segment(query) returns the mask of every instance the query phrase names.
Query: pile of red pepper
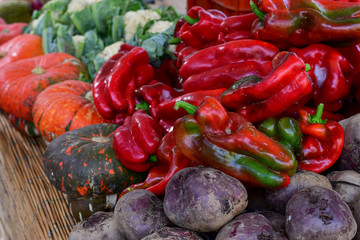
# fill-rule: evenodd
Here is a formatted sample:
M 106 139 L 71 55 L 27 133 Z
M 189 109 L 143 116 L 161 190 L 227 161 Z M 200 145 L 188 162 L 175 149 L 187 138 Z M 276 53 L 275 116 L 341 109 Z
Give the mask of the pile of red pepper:
M 117 54 L 105 63 L 96 76 L 93 87 L 94 102 L 102 116 L 107 120 L 121 125 L 114 134 L 113 146 L 120 161 L 130 169 L 141 172 L 148 172 L 148 178 L 143 182 L 127 188 L 122 194 L 137 188 L 145 188 L 159 195 L 164 194 L 166 185 L 172 175 L 183 168 L 195 165 L 204 165 L 219 169 L 237 178 L 247 185 L 268 188 L 278 188 L 287 186 L 292 175 L 300 168 L 320 173 L 328 169 L 337 161 L 343 147 L 344 132 L 337 121 L 354 114 L 360 112 L 360 3 L 345 1 L 311 0 L 263 0 L 256 4 L 251 1 L 252 13 L 235 16 L 227 16 L 219 10 L 207 10 L 198 6 L 192 7 L 185 16 L 178 21 L 173 35 L 178 41 L 175 52 L 176 60 L 165 60 L 160 68 L 155 69 L 150 65 L 147 53 L 142 48 L 123 45 Z M 355 106 L 350 112 L 348 106 Z

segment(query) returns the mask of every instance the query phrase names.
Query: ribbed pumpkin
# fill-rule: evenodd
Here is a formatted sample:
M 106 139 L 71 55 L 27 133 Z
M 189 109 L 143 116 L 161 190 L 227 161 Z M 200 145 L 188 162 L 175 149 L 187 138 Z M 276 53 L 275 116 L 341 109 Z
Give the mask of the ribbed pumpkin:
M 8 114 L 8 119 L 10 123 L 15 129 L 23 134 L 24 134 L 31 137 L 36 137 L 41 136 L 37 129 L 36 128 L 33 122 L 28 121 L 18 118 L 11 114 Z
M 0 24 L 0 45 L 3 44 L 14 37 L 19 35 L 22 34 L 22 29 L 28 24 L 24 23 L 20 23 L 21 22 L 17 23 L 6 24 Z M 1 3 L 0 5 L 0 13 L 1 11 Z
M 66 80 L 66 81 L 55 84 L 47 88 L 37 96 L 33 108 L 33 115 L 35 126 L 46 141 L 51 141 L 67 131 L 87 126 L 93 124 L 102 123 L 106 122 L 98 112 L 92 100 L 92 84 L 76 80 Z
M 5 43 L 0 46 L 0 68 L 12 62 L 41 55 L 43 55 L 42 43 L 42 39 L 40 36 L 32 34 L 21 34 L 11 39 Z
M 66 53 L 51 53 L 17 61 L 0 68 L 0 106 L 6 113 L 13 114 L 16 118 L 20 118 L 27 121 L 33 121 L 32 114 L 32 109 L 35 99 L 39 93 L 49 86 L 55 83 L 70 79 L 78 79 L 81 73 L 85 73 L 85 66 L 80 60 Z
M 105 123 L 91 125 L 81 128 L 72 130 L 65 133 L 50 142 L 44 154 L 44 166 L 46 175 L 52 184 L 59 190 L 75 198 L 86 197 L 104 196 L 105 195 L 119 193 L 124 189 L 132 184 L 143 181 L 147 174 L 132 171 L 124 167 L 117 158 L 112 146 L 112 142 L 113 134 L 118 125 Z

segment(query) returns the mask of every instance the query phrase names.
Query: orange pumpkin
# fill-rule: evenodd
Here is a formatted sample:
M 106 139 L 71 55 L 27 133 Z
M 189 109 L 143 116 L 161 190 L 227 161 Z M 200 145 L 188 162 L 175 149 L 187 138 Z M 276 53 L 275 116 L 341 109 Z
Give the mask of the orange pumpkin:
M 48 141 L 51 141 L 65 132 L 90 125 L 105 122 L 103 118 L 98 112 L 92 100 L 92 84 L 90 83 L 74 80 L 68 80 L 52 85 L 39 94 L 37 97 L 33 107 L 33 112 L 34 122 L 36 127 L 44 139 Z
M 66 53 L 51 53 L 17 61 L 0 68 L 0 108 L 9 114 L 13 114 L 16 118 L 20 118 L 27 121 L 33 121 L 32 114 L 32 109 L 36 96 L 47 87 L 55 83 L 70 79 L 78 79 L 81 73 L 85 73 L 85 66 L 80 60 Z
M 5 24 L 7 23 L 0 24 L 0 44 L 2 44 L 6 42 L 16 36 L 22 34 L 22 30 L 27 24 L 28 23 L 17 22 L 15 23 Z
M 11 39 L 4 44 L 0 45 L 0 68 L 12 62 L 27 58 L 43 55 L 42 43 L 42 39 L 40 36 L 32 34 L 21 34 Z

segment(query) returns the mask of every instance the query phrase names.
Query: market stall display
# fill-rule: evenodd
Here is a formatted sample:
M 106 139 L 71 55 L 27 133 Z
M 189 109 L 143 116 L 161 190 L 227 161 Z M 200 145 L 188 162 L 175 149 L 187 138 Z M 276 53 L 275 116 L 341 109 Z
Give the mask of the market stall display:
M 44 222 L 39 223 L 43 232 L 47 231 L 49 238 L 88 236 L 94 237 L 107 232 L 114 238 L 119 234 L 128 239 L 140 239 L 154 235 L 189 234 L 196 238 L 215 239 L 259 235 L 271 238 L 304 239 L 320 237 L 320 233 L 328 239 L 353 239 L 359 230 L 357 203 L 360 195 L 354 190 L 350 200 L 337 184 L 337 173 L 343 170 L 358 171 L 357 117 L 360 113 L 360 97 L 358 73 L 360 35 L 356 34 L 360 29 L 360 3 L 351 1 L 308 0 L 291 2 L 280 0 L 249 1 L 249 11 L 241 13 L 225 11 L 226 3 L 189 6 L 187 12 L 182 16 L 172 7 L 151 7 L 141 0 L 110 0 L 79 2 L 73 0 L 52 0 L 35 10 L 29 23 L 2 44 L 5 62 L 0 71 L 0 108 L 13 126 L 10 130 L 42 146 L 40 164 L 44 182 L 65 201 L 64 214 L 49 214 L 56 226 L 62 225 L 61 232 Z M 23 51 L 15 40 L 22 37 L 34 40 L 21 48 L 38 50 L 17 59 L 5 55 Z M 354 178 L 355 190 L 358 176 L 344 171 L 345 177 Z M 262 198 L 263 206 L 250 202 Z M 109 228 L 100 229 L 103 220 Z M 51 199 L 51 194 L 42 194 L 45 199 Z M 11 27 L 5 20 L 0 26 Z M 16 160 L 18 146 L 12 153 Z M 24 156 L 26 165 L 29 157 Z

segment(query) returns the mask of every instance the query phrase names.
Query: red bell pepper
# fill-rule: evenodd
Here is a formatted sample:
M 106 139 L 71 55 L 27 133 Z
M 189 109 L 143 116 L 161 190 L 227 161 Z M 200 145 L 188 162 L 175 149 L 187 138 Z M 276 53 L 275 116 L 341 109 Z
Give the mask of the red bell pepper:
M 174 107 L 177 101 L 184 101 L 196 106 L 199 106 L 206 96 L 210 96 L 214 98 L 219 100 L 221 95 L 227 88 L 219 88 L 221 89 L 207 90 L 201 90 L 189 93 L 184 94 L 172 99 L 169 101 L 165 101 L 159 104 L 156 109 L 156 115 L 160 125 L 168 132 L 172 130 L 172 127 L 175 121 L 176 120 L 188 114 L 185 109 L 181 109 L 175 110 Z
M 113 138 L 113 148 L 120 162 L 126 167 L 134 171 L 141 172 L 148 171 L 155 159 L 156 162 L 155 154 L 163 136 L 163 132 L 160 126 L 143 110 L 138 110 L 131 116 L 129 116 L 125 119 L 124 123 L 115 130 Z
M 158 119 L 156 111 L 157 108 L 160 103 L 167 102 L 176 97 L 180 96 L 181 94 L 182 93 L 178 92 L 173 88 L 161 82 L 155 81 L 157 80 L 152 80 L 149 84 L 141 86 L 137 91 L 137 94 L 149 105 L 145 108 L 141 108 L 143 109 L 149 112 L 149 113 L 153 118 L 157 120 Z M 139 108 L 139 105 L 136 106 Z
M 187 47 L 184 47 L 178 52 L 177 57 L 176 66 L 179 70 L 180 69 L 182 65 L 187 59 L 188 58 L 192 55 L 198 51 L 198 49 L 190 46 L 185 46 Z
M 154 68 L 154 79 L 158 80 L 158 81 L 173 87 L 175 88 L 179 88 L 180 86 L 178 76 L 178 69 L 176 66 L 176 61 L 171 59 L 162 59 L 162 60 L 161 64 L 159 68 Z
M 284 146 L 256 129 L 251 123 L 237 113 L 229 112 L 214 98 L 210 97 L 206 97 L 199 107 L 192 106 L 188 107 L 189 104 L 185 102 L 178 102 L 177 106 L 189 108 L 189 113 L 194 113 L 178 119 L 175 123 L 174 130 L 175 143 L 183 154 L 196 163 L 218 169 L 242 181 L 246 184 L 260 187 L 273 188 L 286 187 L 289 183 L 289 176 L 295 173 L 297 164 L 294 154 Z
M 273 70 L 272 66 L 271 61 L 263 62 L 254 61 L 248 60 L 250 61 L 231 62 L 227 64 L 217 67 L 192 75 L 186 79 L 183 84 L 183 89 L 185 93 L 191 92 L 199 90 L 208 90 L 222 88 L 229 88 L 238 80 L 245 77 L 254 75 L 263 78 L 269 74 Z
M 223 105 L 229 109 L 235 109 L 243 116 L 252 122 L 259 122 L 271 117 L 275 117 L 284 112 L 291 106 L 295 104 L 312 92 L 312 82 L 306 72 L 306 64 L 294 53 L 288 53 L 273 70 L 270 74 L 263 79 L 256 77 L 249 77 L 241 79 L 233 85 L 230 89 L 223 93 L 220 100 Z
M 360 20 L 359 16 L 360 8 L 360 4 L 356 3 L 340 1 L 314 0 L 261 0 L 258 7 L 254 2 L 250 1 L 250 6 L 259 19 L 255 20 L 252 26 L 253 38 L 269 41 L 281 48 L 291 46 L 304 46 L 313 43 L 317 43 L 327 41 L 329 42 L 360 41 Z
M 110 98 L 113 106 L 116 110 L 123 111 L 127 110 L 130 115 L 134 111 L 135 107 L 134 100 L 134 94 L 135 88 L 143 85 L 147 83 L 152 80 L 154 75 L 154 71 L 152 67 L 149 63 L 149 58 L 147 53 L 144 49 L 139 47 L 135 47 L 128 52 L 115 64 L 107 78 L 108 92 Z
M 210 45 L 217 42 L 218 36 L 221 30 L 221 24 L 227 17 L 224 13 L 218 10 L 214 9 L 205 10 L 205 9 L 199 6 L 194 6 L 188 10 L 187 14 L 183 17 L 184 23 L 179 30 L 178 34 L 181 40 L 188 46 L 194 47 L 200 49 Z
M 104 92 L 107 91 L 107 84 L 106 79 L 111 70 L 114 66 L 117 61 L 124 55 L 124 52 L 119 52 L 111 57 L 110 59 L 105 62 L 99 70 L 94 79 L 93 84 L 93 97 L 94 103 L 99 113 L 106 119 L 111 119 L 115 118 L 118 113 L 116 112 L 107 96 L 108 95 Z
M 243 39 L 241 40 L 233 41 L 226 43 L 210 47 L 200 50 L 196 52 L 186 59 L 179 70 L 179 75 L 186 81 L 187 78 L 193 75 L 218 67 L 229 64 L 230 63 L 248 61 L 256 61 L 261 63 L 271 61 L 275 55 L 279 52 L 278 48 L 271 44 L 263 41 L 248 39 Z
M 360 81 L 356 80 L 360 78 L 360 43 L 355 43 L 357 44 L 351 44 L 346 46 L 338 47 L 337 49 L 350 63 L 353 66 L 354 70 L 352 85 L 350 92 L 351 96 L 350 102 L 347 103 L 344 107 L 346 108 L 346 112 L 351 114 L 347 114 L 345 115 L 350 116 L 360 112 L 359 110 L 360 98 Z M 356 102 L 351 102 L 353 98 Z M 355 107 L 357 110 L 353 111 Z
M 315 115 L 311 115 L 305 110 L 299 110 L 299 117 L 298 121 L 300 125 L 300 128 L 303 134 L 302 149 L 301 156 L 299 157 L 298 168 L 319 173 L 324 171 L 331 167 L 338 159 L 341 153 L 344 141 L 344 130 L 338 122 L 331 120 L 321 120 L 324 105 L 320 104 Z
M 221 24 L 221 32 L 219 33 L 218 42 L 220 43 L 243 39 L 248 39 L 252 38 L 251 27 L 253 23 L 257 17 L 254 13 L 247 13 L 249 14 L 244 14 L 231 16 L 225 19 Z
M 152 67 L 149 63 L 149 58 L 147 52 L 143 49 L 139 47 L 134 47 L 127 44 L 123 44 L 120 49 L 119 53 L 112 56 L 99 70 L 93 82 L 93 95 L 94 103 L 99 112 L 105 119 L 110 120 L 119 119 L 117 123 L 121 124 L 124 119 L 124 116 L 132 114 L 135 110 L 135 90 L 139 87 L 146 84 L 154 78 L 154 71 Z
M 164 195 L 166 186 L 169 181 L 174 174 L 182 169 L 196 165 L 185 157 L 179 150 L 175 144 L 174 140 L 173 131 L 164 136 L 157 150 L 156 154 L 158 161 L 154 166 L 150 168 L 148 175 L 145 181 L 140 183 L 134 184 L 125 189 L 121 192 L 120 197 L 132 190 L 137 189 L 147 189 L 155 194 L 160 197 Z
M 342 107 L 344 98 L 349 94 L 352 83 L 353 75 L 354 71 L 353 67 L 347 59 L 341 55 L 339 51 L 327 45 L 321 44 L 312 44 L 302 49 L 292 48 L 289 51 L 295 52 L 302 60 L 310 65 L 311 69 L 307 72 L 311 78 L 314 84 L 314 92 L 312 97 L 316 106 L 322 102 L 325 106 L 325 110 L 332 112 L 338 111 Z

